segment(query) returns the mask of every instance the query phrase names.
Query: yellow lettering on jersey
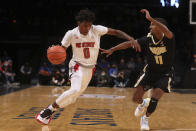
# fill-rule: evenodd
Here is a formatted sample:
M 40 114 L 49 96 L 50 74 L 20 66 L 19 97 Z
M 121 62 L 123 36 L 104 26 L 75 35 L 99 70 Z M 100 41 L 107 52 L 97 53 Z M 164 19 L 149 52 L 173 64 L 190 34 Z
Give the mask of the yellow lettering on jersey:
M 163 61 L 162 56 L 155 56 L 154 55 L 156 64 L 163 64 Z
M 167 50 L 165 46 L 161 47 L 149 47 L 151 52 L 156 55 L 159 55 L 164 53 L 168 51 Z

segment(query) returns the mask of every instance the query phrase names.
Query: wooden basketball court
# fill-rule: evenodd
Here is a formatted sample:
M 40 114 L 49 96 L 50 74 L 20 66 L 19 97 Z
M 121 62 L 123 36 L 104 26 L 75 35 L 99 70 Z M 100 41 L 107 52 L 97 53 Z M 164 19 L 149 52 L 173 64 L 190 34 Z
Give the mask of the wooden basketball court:
M 40 125 L 34 118 L 35 114 L 43 108 L 47 106 L 54 101 L 61 92 L 61 91 L 54 87 L 44 86 L 35 87 L 29 88 L 8 94 L 0 96 L 0 102 L 1 104 L 0 109 L 1 113 L 0 126 L 0 131 L 140 131 L 140 127 L 139 124 L 140 118 L 134 118 L 134 111 L 137 105 L 132 102 L 131 99 L 133 93 L 133 89 L 129 88 L 99 88 L 89 87 L 84 93 L 77 101 L 76 103 L 65 108 L 60 110 L 54 114 L 53 119 L 49 125 L 47 126 Z M 194 93 L 186 94 L 182 94 L 173 92 L 169 94 L 165 94 L 163 98 L 160 101 L 157 109 L 155 113 L 151 116 L 150 123 L 150 127 L 152 131 L 196 131 L 196 96 Z

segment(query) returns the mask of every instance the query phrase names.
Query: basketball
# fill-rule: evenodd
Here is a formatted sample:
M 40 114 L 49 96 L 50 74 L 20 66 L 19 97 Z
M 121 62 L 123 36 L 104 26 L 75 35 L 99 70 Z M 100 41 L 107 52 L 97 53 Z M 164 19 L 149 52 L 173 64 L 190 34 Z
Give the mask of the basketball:
M 53 64 L 60 64 L 64 62 L 66 58 L 66 52 L 64 48 L 62 46 L 56 45 L 57 46 L 52 46 L 47 49 L 47 56 L 49 61 Z

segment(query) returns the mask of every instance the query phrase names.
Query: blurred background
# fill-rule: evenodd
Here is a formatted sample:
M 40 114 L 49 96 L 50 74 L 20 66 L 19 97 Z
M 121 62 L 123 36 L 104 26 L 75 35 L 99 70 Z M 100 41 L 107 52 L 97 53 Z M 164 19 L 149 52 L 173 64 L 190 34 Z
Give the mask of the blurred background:
M 48 62 L 46 55 L 47 48 L 52 45 L 56 45 L 60 43 L 65 33 L 77 26 L 75 19 L 75 16 L 79 10 L 88 8 L 94 12 L 96 17 L 95 25 L 99 24 L 108 27 L 122 30 L 137 39 L 145 35 L 149 32 L 149 24 L 150 24 L 140 12 L 143 7 L 149 10 L 152 17 L 162 17 L 166 19 L 169 24 L 169 29 L 175 34 L 176 42 L 175 71 L 172 84 L 174 88 L 196 88 L 196 19 L 196 1 L 182 0 L 81 0 L 83 1 L 75 0 L 20 0 L 14 1 L 8 0 L 0 2 L 0 85 L 7 85 L 55 85 L 52 79 L 60 76 L 65 81 L 58 85 L 70 85 L 68 78 L 68 64 L 72 54 L 71 48 L 68 49 L 65 63 L 58 65 L 53 65 Z M 95 74 L 90 84 L 92 86 L 97 86 L 102 87 L 106 86 L 111 87 L 121 87 L 132 88 L 141 70 L 146 63 L 146 59 L 144 53 L 137 53 L 131 49 L 116 52 L 108 58 L 100 54 L 97 64 Z M 124 40 L 109 36 L 103 36 L 101 39 L 101 48 L 107 49 L 118 44 Z M 193 8 L 189 8 L 191 4 Z

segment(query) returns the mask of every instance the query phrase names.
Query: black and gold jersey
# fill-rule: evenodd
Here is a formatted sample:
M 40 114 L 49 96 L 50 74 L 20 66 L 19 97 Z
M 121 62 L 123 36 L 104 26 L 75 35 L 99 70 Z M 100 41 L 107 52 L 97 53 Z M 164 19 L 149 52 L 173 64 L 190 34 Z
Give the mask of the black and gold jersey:
M 147 55 L 147 61 L 148 67 L 152 72 L 159 73 L 164 73 L 168 72 L 171 68 L 173 64 L 174 60 L 175 52 L 175 39 L 174 35 L 172 39 L 169 39 L 163 35 L 162 39 L 161 40 L 157 40 L 150 32 L 148 35 L 143 37 L 139 39 L 137 39 L 138 42 L 141 46 L 143 52 L 144 50 L 146 57 Z

